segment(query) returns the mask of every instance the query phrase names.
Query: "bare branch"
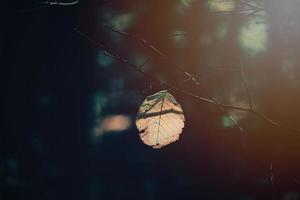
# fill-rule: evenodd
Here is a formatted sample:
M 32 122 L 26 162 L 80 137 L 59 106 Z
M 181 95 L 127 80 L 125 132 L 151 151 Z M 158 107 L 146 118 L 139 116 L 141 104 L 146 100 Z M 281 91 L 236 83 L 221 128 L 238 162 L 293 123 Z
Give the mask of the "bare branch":
M 280 123 L 273 120 L 260 113 L 249 108 L 245 108 L 237 106 L 231 105 L 227 105 L 219 103 L 212 99 L 206 98 L 187 91 L 185 91 L 176 86 L 173 85 L 168 82 L 163 82 L 142 70 L 136 65 L 129 62 L 128 60 L 117 54 L 108 49 L 106 46 L 101 43 L 97 42 L 89 37 L 85 34 L 81 32 L 76 29 L 74 29 L 75 32 L 85 39 L 103 50 L 106 54 L 112 58 L 113 58 L 131 68 L 137 71 L 151 81 L 159 83 L 161 85 L 165 85 L 167 89 L 168 88 L 199 100 L 199 101 L 215 105 L 223 109 L 231 109 L 243 111 L 248 112 L 253 114 L 264 121 L 272 125 L 283 128 L 292 132 L 297 132 L 298 135 L 300 132 L 300 130 L 296 130 Z
M 49 1 L 39 2 L 39 4 L 43 4 L 42 5 L 35 7 L 26 9 L 22 9 L 17 11 L 19 13 L 31 12 L 36 10 L 40 10 L 40 9 L 52 6 L 71 6 L 79 3 L 79 0 L 74 0 L 76 1 L 68 2 L 53 1 Z
M 143 63 L 142 63 L 137 67 L 140 69 L 142 69 L 144 65 L 146 65 L 151 59 L 151 57 L 149 57 L 145 59 Z
M 238 129 L 239 129 L 243 134 L 244 130 L 234 118 L 234 117 L 229 114 L 225 108 L 219 105 L 220 104 L 217 95 L 214 100 L 212 97 L 211 97 L 218 106 L 218 108 L 225 116 L 229 118 Z M 210 81 L 214 81 L 211 76 L 208 76 L 211 74 L 209 74 L 206 76 L 212 80 Z M 202 89 L 206 91 L 206 89 L 204 88 Z
M 105 24 L 104 23 L 104 27 L 111 31 L 128 37 L 136 39 L 138 38 L 143 44 L 147 46 L 159 55 L 164 59 L 169 60 L 168 56 L 167 56 L 159 50 L 147 40 L 142 38 L 137 34 L 130 34 L 130 33 L 114 29 L 111 27 Z M 173 63 L 171 64 L 176 67 L 179 71 L 183 72 L 188 78 L 183 81 L 184 82 L 191 80 L 199 87 L 200 85 L 199 81 L 193 76 L 188 72 L 184 70 L 180 67 Z M 224 108 L 218 106 L 221 111 L 236 125 L 241 132 L 243 132 L 243 129 L 242 129 L 234 118 L 228 114 Z M 218 105 L 220 104 L 216 101 L 214 100 L 210 100 L 214 102 L 214 104 Z M 173 36 L 177 36 L 180 34 L 173 34 Z M 179 35 L 184 35 L 187 33 L 182 33 Z M 181 85 L 181 84 L 182 83 L 178 84 Z M 202 96 L 201 98 L 203 98 Z
M 126 36 L 131 38 L 138 39 L 145 45 L 149 47 L 149 48 L 153 50 L 161 56 L 162 58 L 167 60 L 168 61 L 169 61 L 168 56 L 167 56 L 151 44 L 148 40 L 141 38 L 140 38 L 138 34 L 130 34 L 130 33 L 114 29 L 111 27 L 105 24 L 104 23 L 104 27 L 113 32 Z M 216 100 L 210 99 L 211 102 L 218 106 L 219 110 L 229 118 L 238 128 L 241 132 L 245 132 L 244 131 L 235 119 L 223 108 L 219 106 L 219 104 Z M 185 82 L 189 80 L 192 80 L 199 88 L 200 86 L 200 84 L 198 80 L 188 72 L 184 70 L 180 67 L 175 64 L 172 63 L 177 69 L 185 74 L 188 78 L 182 82 Z M 175 88 L 170 87 L 173 89 Z M 203 98 L 202 96 L 201 98 Z
M 51 6 L 54 5 L 63 6 L 67 6 L 74 5 L 79 3 L 79 0 L 75 0 L 77 1 L 67 2 L 53 1 L 49 1 L 39 2 L 42 4 L 47 4 Z

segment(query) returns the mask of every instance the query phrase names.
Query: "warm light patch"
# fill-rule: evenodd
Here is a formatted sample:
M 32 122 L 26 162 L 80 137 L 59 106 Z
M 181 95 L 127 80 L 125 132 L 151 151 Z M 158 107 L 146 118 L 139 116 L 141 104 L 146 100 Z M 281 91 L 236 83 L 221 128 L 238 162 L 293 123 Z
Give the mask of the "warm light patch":
M 95 136 L 99 136 L 107 132 L 116 132 L 123 131 L 127 130 L 130 126 L 131 125 L 131 121 L 129 117 L 124 115 L 112 115 L 114 116 L 109 116 L 100 121 L 98 126 L 94 129 L 94 134 Z
M 251 19 L 240 29 L 239 38 L 238 37 L 241 47 L 251 55 L 255 56 L 256 55 L 265 51 L 266 51 L 267 47 L 268 36 L 267 31 L 267 25 L 264 23 L 256 23 L 261 19 L 257 17 Z
M 209 0 L 208 2 L 208 6 L 211 11 L 218 12 L 229 12 L 234 10 L 235 8 L 235 4 L 234 0 Z

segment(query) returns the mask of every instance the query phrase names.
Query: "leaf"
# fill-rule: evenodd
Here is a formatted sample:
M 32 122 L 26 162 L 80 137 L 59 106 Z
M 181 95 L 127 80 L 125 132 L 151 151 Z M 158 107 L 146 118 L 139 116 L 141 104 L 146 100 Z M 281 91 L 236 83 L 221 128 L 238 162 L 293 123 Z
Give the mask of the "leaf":
M 170 93 L 166 90 L 162 90 L 146 98 L 140 107 L 136 119 L 136 125 L 140 133 L 139 135 L 141 139 L 145 144 L 153 147 L 154 148 L 160 148 L 178 140 L 184 126 L 184 119 L 183 111 L 180 105 Z

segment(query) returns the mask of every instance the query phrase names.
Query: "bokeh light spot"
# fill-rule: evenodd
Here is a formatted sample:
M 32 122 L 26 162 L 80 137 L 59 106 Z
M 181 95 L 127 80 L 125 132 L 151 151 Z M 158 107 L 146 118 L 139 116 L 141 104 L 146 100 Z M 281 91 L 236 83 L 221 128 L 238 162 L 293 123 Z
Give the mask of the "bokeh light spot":
M 235 8 L 235 4 L 234 0 L 209 0 L 208 2 L 208 6 L 211 11 L 218 12 L 229 12 L 234 10 Z
M 194 0 L 180 0 L 181 4 L 186 7 L 190 7 L 193 1 Z
M 231 119 L 229 117 L 225 116 L 222 118 L 222 125 L 226 128 L 235 126 L 235 125 Z
M 222 126 L 226 128 L 236 126 L 234 122 L 229 118 L 231 117 L 238 123 L 242 120 L 246 118 L 248 114 L 248 113 L 243 111 L 237 110 L 231 109 L 233 110 L 228 111 L 228 114 L 231 116 L 229 117 L 225 115 L 224 115 L 221 120 Z M 228 104 L 230 105 L 239 106 L 237 107 L 247 108 L 249 107 L 248 102 L 245 101 L 240 99 L 235 95 L 231 95 L 230 97 L 229 95 Z
M 118 30 L 122 30 L 123 31 L 129 28 L 133 23 L 135 18 L 136 18 L 136 14 L 134 13 L 127 13 L 123 14 L 114 16 L 108 16 L 109 21 L 109 25 L 113 28 Z
M 107 101 L 107 99 L 102 93 L 98 92 L 96 93 L 95 94 L 93 98 L 93 108 L 95 116 L 96 116 L 100 115 L 102 111 L 104 106 L 106 105 Z
M 254 56 L 265 51 L 266 51 L 267 47 L 268 36 L 267 29 L 267 25 L 264 23 L 256 23 L 261 19 L 257 17 L 253 17 L 255 18 L 252 18 L 240 29 L 239 38 L 238 37 L 241 46 L 246 52 L 253 56 Z
M 145 55 L 139 52 L 134 52 L 136 53 L 133 53 L 132 57 L 132 61 L 135 65 L 140 66 L 142 66 L 143 69 L 147 68 L 149 66 L 149 62 L 151 59 Z
M 102 51 L 98 51 L 97 56 L 97 60 L 99 65 L 103 67 L 107 67 L 111 65 L 114 61 L 113 59 L 103 54 L 105 53 Z

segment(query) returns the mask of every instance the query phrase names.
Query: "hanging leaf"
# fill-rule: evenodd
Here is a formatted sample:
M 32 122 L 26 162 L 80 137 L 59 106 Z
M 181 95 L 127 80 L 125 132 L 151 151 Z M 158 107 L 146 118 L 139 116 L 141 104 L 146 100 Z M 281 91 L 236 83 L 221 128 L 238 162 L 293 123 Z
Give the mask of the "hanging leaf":
M 176 101 L 174 97 L 166 90 L 163 90 L 152 95 L 147 97 L 142 104 L 139 109 L 136 120 L 136 125 L 140 132 L 139 136 L 144 143 L 155 148 L 160 148 L 173 142 L 179 139 L 179 136 L 184 126 L 184 118 L 183 111 L 180 105 Z

